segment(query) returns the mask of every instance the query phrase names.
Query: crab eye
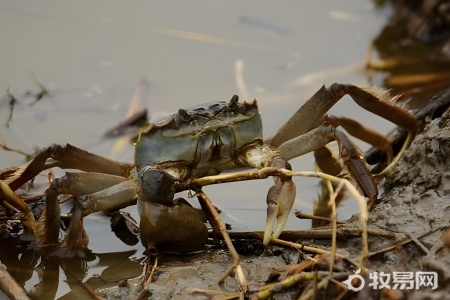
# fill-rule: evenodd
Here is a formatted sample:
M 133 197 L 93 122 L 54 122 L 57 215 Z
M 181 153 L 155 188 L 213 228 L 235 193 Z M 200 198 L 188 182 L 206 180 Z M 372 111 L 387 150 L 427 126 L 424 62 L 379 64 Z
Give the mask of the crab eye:
M 175 183 L 173 179 L 165 172 L 152 167 L 146 167 L 140 172 L 138 181 L 139 189 L 139 193 L 142 201 L 153 202 L 151 203 L 169 204 L 173 202 L 175 191 Z
M 239 99 L 238 95 L 233 95 L 230 101 L 230 106 L 232 105 L 236 105 L 238 103 Z
M 178 114 L 180 118 L 180 120 L 184 121 L 185 122 L 189 122 L 191 120 L 191 116 L 186 110 L 180 109 L 179 108 Z
M 238 101 L 239 99 L 237 95 L 234 95 L 231 99 L 229 103 L 230 110 L 235 114 L 239 113 L 239 106 Z

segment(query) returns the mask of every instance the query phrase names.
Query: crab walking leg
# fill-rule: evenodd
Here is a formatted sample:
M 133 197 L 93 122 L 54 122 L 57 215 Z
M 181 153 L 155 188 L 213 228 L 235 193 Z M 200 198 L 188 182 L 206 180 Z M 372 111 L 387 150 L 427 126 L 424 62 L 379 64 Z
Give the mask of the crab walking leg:
M 71 172 L 67 172 L 63 177 L 55 179 L 53 181 L 54 186 L 57 187 L 60 193 L 69 194 L 75 196 L 79 196 L 91 194 L 108 188 L 123 182 L 127 181 L 127 178 L 120 176 L 98 173 Z
M 136 190 L 136 184 L 134 180 L 127 180 L 103 190 L 87 195 L 77 197 L 76 201 L 80 203 L 83 208 L 83 214 L 84 216 L 100 211 L 115 210 L 123 208 L 131 205 L 136 204 L 137 197 Z
M 51 156 L 49 157 L 59 162 L 58 168 L 67 169 L 74 168 L 88 172 L 95 172 L 127 177 L 128 177 L 133 164 L 125 163 L 121 163 L 81 149 L 69 144 L 64 145 L 53 145 L 49 147 Z
M 393 152 L 392 148 L 391 143 L 387 137 L 363 125 L 357 121 L 349 118 L 343 117 L 339 117 L 331 115 L 325 115 L 322 120 L 322 125 L 331 125 L 335 127 L 341 126 L 351 135 L 381 150 L 386 153 L 388 161 L 388 165 L 393 159 Z
M 331 126 L 320 126 L 304 134 L 292 139 L 282 144 L 278 149 L 282 155 L 288 159 L 302 155 L 321 148 L 331 141 L 336 140 L 339 146 L 339 151 L 345 165 L 354 177 L 358 185 L 366 196 L 369 198 L 369 210 L 373 205 L 378 193 L 377 186 L 367 167 L 362 155 L 357 148 L 348 138 L 343 132 Z
M 267 196 L 267 216 L 264 237 L 263 241 L 264 245 L 268 245 L 272 237 L 277 238 L 283 230 L 288 218 L 291 209 L 295 200 L 296 192 L 296 188 L 291 177 L 281 175 L 273 177 L 274 184 L 269 190 Z M 245 166 L 261 169 L 265 167 L 272 167 L 290 169 L 290 166 L 281 154 L 268 144 L 264 144 L 261 139 L 256 139 L 251 142 L 242 148 L 242 152 L 238 155 L 238 163 Z M 274 232 L 275 223 L 277 224 Z
M 72 219 L 63 242 L 63 248 L 67 248 L 71 249 L 76 248 L 82 248 L 87 247 L 88 241 L 88 236 L 84 233 L 83 220 L 87 215 L 100 211 L 116 210 L 135 204 L 136 204 L 136 185 L 134 180 L 129 180 L 127 181 L 121 182 L 108 188 L 92 194 L 82 196 L 74 197 L 75 206 L 72 212 Z
M 337 176 L 342 172 L 343 168 L 343 166 L 342 166 L 337 158 L 333 156 L 333 152 L 329 147 L 325 146 L 323 147 L 318 149 L 314 151 L 314 156 L 316 164 L 323 173 L 329 174 L 333 176 Z
M 327 133 L 331 136 L 338 142 L 339 147 L 339 151 L 344 162 L 350 173 L 352 174 L 361 190 L 362 190 L 363 194 L 369 198 L 368 205 L 368 210 L 371 210 L 377 198 L 378 194 L 378 190 L 377 185 L 375 181 L 368 168 L 363 156 L 358 149 L 342 131 L 341 131 L 334 128 Z
M 323 86 L 303 105 L 297 111 L 280 129 L 272 138 L 267 141 L 270 145 L 277 147 L 291 139 L 303 134 L 309 130 L 316 124 L 316 120 L 320 118 L 336 103 L 346 94 L 350 95 L 355 102 L 363 108 L 395 124 L 400 127 L 405 128 L 408 132 L 408 138 L 404 145 L 402 150 L 386 169 L 391 168 L 396 162 L 403 152 L 410 144 L 418 129 L 418 123 L 414 116 L 403 109 L 393 104 L 387 92 L 381 91 L 374 88 L 362 88 L 352 85 L 335 83 L 328 87 Z
M 136 204 L 136 185 L 134 180 L 129 180 L 117 184 L 98 192 L 82 196 L 74 197 L 75 206 L 73 210 L 73 216 L 65 237 L 63 244 L 63 248 L 82 248 L 87 247 L 88 242 L 88 238 L 84 231 L 83 222 L 83 218 L 88 215 L 100 211 L 117 210 L 131 205 Z
M 136 203 L 136 185 L 134 180 L 127 180 L 123 177 L 117 176 L 94 173 L 66 173 L 65 176 L 53 180 L 51 186 L 46 190 L 47 198 L 46 211 L 43 215 L 38 223 L 38 232 L 37 237 L 39 245 L 56 244 L 58 240 L 59 227 L 61 222 L 59 204 L 57 200 L 58 195 L 65 194 L 76 196 L 75 201 L 78 204 L 75 210 L 81 210 L 81 215 L 72 219 L 68 236 L 73 236 L 73 232 L 82 232 L 82 217 L 98 211 L 119 209 Z M 83 240 L 80 238 L 69 238 L 72 240 Z
M 56 167 L 68 169 L 76 169 L 88 172 L 95 172 L 127 177 L 129 177 L 133 164 L 121 163 L 86 151 L 69 144 L 63 145 L 54 144 L 41 150 L 36 156 L 36 157 L 27 164 L 14 170 L 14 172 L 7 177 L 4 181 L 10 186 L 12 190 L 15 190 L 36 176 L 42 171 L 49 168 Z
M 278 151 L 280 152 L 282 156 L 288 160 L 298 157 L 318 149 L 333 141 L 333 138 L 326 133 L 328 129 L 333 127 L 329 127 L 319 126 L 304 134 L 298 136 L 286 141 L 278 147 Z

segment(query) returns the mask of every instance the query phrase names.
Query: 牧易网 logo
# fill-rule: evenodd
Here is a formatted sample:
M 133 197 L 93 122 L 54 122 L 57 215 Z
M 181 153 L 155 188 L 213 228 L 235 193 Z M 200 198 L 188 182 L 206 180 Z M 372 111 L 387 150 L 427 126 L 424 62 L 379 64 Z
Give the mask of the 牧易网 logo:
M 390 289 L 407 290 L 425 288 L 437 289 L 438 285 L 438 274 L 435 272 L 418 271 L 416 272 L 395 272 L 391 273 L 379 272 L 373 272 L 369 273 L 369 286 L 373 289 L 380 289 L 385 288 Z M 346 285 L 349 290 L 357 292 L 365 286 L 366 281 L 364 277 L 360 275 L 361 269 L 357 269 L 352 275 L 349 275 L 348 279 L 342 282 Z M 356 286 L 353 285 L 354 279 L 358 279 L 360 283 Z

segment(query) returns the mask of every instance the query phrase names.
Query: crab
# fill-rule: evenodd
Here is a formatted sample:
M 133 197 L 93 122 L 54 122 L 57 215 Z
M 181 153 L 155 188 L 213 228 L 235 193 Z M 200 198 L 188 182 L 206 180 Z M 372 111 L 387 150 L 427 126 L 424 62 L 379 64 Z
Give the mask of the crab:
M 409 133 L 402 150 L 409 146 L 417 131 L 417 121 L 411 114 L 392 103 L 389 95 L 374 88 L 362 88 L 352 85 L 335 83 L 329 87 L 323 86 L 287 121 L 273 137 L 263 140 L 261 117 L 256 100 L 240 103 L 237 96 L 233 96 L 229 102 L 214 102 L 183 109 L 155 123 L 151 123 L 134 139 L 135 149 L 135 164 L 117 162 L 85 151 L 70 145 L 53 145 L 44 149 L 28 164 L 4 173 L 2 177 L 3 202 L 9 202 L 8 207 L 13 206 L 29 214 L 13 191 L 45 169 L 53 167 L 77 169 L 85 172 L 67 172 L 65 176 L 53 180 L 46 192 L 47 202 L 46 211 L 36 229 L 33 224 L 25 226 L 37 235 L 38 245 L 57 245 L 60 224 L 58 196 L 62 194 L 73 195 L 74 201 L 71 222 L 62 244 L 63 248 L 87 247 L 88 240 L 83 230 L 82 221 L 85 216 L 98 211 L 116 210 L 137 203 L 140 216 L 140 234 L 143 245 L 148 249 L 154 247 L 162 251 L 190 252 L 204 248 L 208 234 L 205 224 L 205 215 L 182 198 L 174 199 L 179 183 L 243 167 L 260 169 L 268 167 L 290 169 L 289 160 L 309 152 L 319 151 L 332 140 L 338 143 L 343 165 L 336 171 L 334 166 L 324 164 L 332 158 L 326 153 L 319 164 L 323 170 L 338 174 L 347 170 L 353 175 L 359 188 L 368 199 L 368 207 L 372 206 L 377 196 L 377 187 L 360 152 L 338 126 L 343 127 L 348 133 L 385 151 L 391 162 L 385 172 L 394 165 L 401 153 L 394 158 L 388 139 L 350 119 L 327 116 L 327 111 L 346 94 L 350 95 L 358 105 L 406 129 Z M 283 230 L 296 196 L 296 187 L 291 178 L 280 173 L 273 177 L 274 184 L 269 190 L 267 196 L 267 217 L 263 240 L 264 245 L 269 245 L 271 238 L 277 238 Z

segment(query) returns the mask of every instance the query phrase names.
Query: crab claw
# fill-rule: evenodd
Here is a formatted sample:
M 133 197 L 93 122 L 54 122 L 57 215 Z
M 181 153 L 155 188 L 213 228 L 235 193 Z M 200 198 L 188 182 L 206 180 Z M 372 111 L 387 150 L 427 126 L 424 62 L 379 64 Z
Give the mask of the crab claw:
M 140 198 L 142 201 L 163 204 L 173 205 L 173 201 L 175 193 L 175 179 L 171 175 L 164 171 L 150 166 L 145 166 L 141 171 L 138 179 L 139 193 Z
M 274 177 L 274 185 L 269 190 L 267 196 L 267 213 L 266 224 L 263 241 L 263 245 L 268 245 L 272 237 L 273 238 L 278 238 L 284 228 L 295 199 L 296 193 L 295 185 L 290 178 L 284 179 L 278 177 Z M 276 223 L 275 232 L 274 230 L 275 224 Z
M 181 198 L 174 200 L 175 188 L 175 178 L 168 173 L 152 166 L 147 166 L 141 170 L 138 180 L 139 182 L 139 190 L 138 209 L 140 217 L 140 234 L 142 243 L 147 250 L 154 247 L 163 252 L 172 252 L 181 253 L 204 250 L 208 236 L 208 232 L 205 223 L 207 218 L 202 211 L 193 207 L 185 200 Z
M 263 241 L 263 245 L 267 246 L 272 238 L 278 238 L 283 230 L 288 218 L 291 209 L 295 200 L 296 193 L 296 189 L 291 177 L 280 174 L 273 177 L 274 184 L 269 190 L 267 196 L 267 213 L 266 224 Z M 237 163 L 240 165 L 261 169 L 265 167 L 272 167 L 291 170 L 291 166 L 289 164 L 273 146 L 264 143 L 261 139 L 256 139 L 240 148 Z M 276 227 L 274 232 L 275 223 Z

